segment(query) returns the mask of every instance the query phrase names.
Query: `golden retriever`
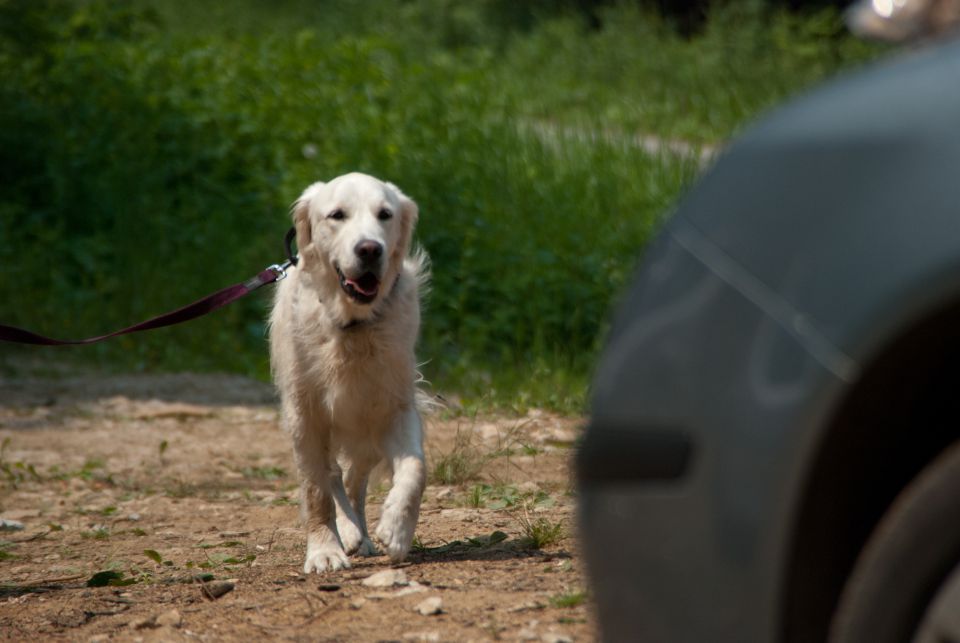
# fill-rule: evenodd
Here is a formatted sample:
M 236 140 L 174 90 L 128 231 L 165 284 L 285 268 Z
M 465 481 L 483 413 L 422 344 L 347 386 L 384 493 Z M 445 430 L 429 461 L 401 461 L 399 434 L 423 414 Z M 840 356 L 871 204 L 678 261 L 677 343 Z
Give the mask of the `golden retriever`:
M 419 293 L 427 281 L 427 257 L 421 250 L 411 251 L 411 236 L 418 217 L 418 206 L 395 186 L 364 174 L 354 173 L 309 186 L 292 207 L 300 262 L 278 286 L 270 319 L 271 369 L 281 400 L 281 422 L 292 438 L 294 454 L 301 481 L 301 511 L 308 537 L 304 573 L 349 568 L 348 554 L 371 555 L 378 553 L 368 534 L 365 515 L 366 487 L 371 470 L 383 460 L 392 470 L 392 486 L 384 503 L 375 536 L 393 561 L 403 560 L 411 547 L 425 481 L 421 419 L 415 403 L 417 378 L 414 348 L 420 324 Z

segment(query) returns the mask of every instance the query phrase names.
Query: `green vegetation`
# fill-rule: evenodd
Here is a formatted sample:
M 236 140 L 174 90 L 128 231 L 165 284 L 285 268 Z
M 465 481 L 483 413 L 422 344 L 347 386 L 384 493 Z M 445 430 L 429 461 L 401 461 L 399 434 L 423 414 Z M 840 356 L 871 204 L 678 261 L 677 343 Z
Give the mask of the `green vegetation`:
M 587 598 L 587 592 L 580 590 L 576 590 L 557 595 L 550 598 L 551 605 L 558 608 L 572 608 L 583 604 Z
M 469 432 L 458 432 L 453 445 L 448 452 L 439 454 L 433 458 L 433 464 L 429 476 L 430 484 L 451 485 L 459 485 L 479 477 L 485 463 L 490 459 L 485 455 L 472 443 Z
M 271 481 L 281 479 L 287 477 L 287 472 L 282 468 L 274 466 L 260 466 L 256 467 L 244 467 L 241 472 L 244 477 Z
M 8 541 L 0 540 L 0 561 L 3 561 L 17 558 L 16 554 L 11 553 L 9 550 L 14 547 L 15 547 L 15 543 Z
M 17 489 L 19 485 L 28 481 L 38 481 L 42 479 L 33 464 L 22 462 L 24 461 L 8 462 L 5 457 L 5 453 L 11 442 L 10 437 L 5 437 L 0 445 L 0 479 L 4 480 L 12 489 Z
M 516 3 L 508 0 L 240 1 L 226 5 L 170 0 L 112 3 L 100 0 L 0 0 L 0 263 L 0 321 L 60 337 L 86 336 L 125 326 L 246 278 L 280 258 L 289 205 L 311 181 L 358 169 L 390 179 L 418 201 L 422 212 L 418 238 L 434 259 L 433 289 L 426 305 L 421 349 L 425 374 L 438 390 L 459 393 L 468 412 L 480 405 L 580 410 L 608 314 L 652 231 L 699 169 L 691 159 L 645 153 L 628 139 L 638 132 L 700 144 L 723 141 L 746 121 L 795 91 L 875 53 L 842 33 L 835 11 L 798 16 L 751 0 L 723 4 L 691 38 L 679 37 L 666 20 L 629 2 L 598 10 L 593 28 L 563 0 Z M 182 326 L 46 354 L 124 370 L 228 370 L 268 378 L 265 324 L 267 294 Z M 25 474 L 13 466 L 2 472 L 13 483 Z M 33 354 L 43 349 L 5 349 L 6 354 Z
M 565 537 L 566 533 L 562 523 L 552 521 L 542 516 L 531 519 L 525 506 L 522 515 L 518 514 L 516 518 L 522 530 L 523 536 L 521 540 L 527 546 L 533 549 L 539 549 L 559 542 Z
M 466 505 L 470 507 L 497 510 L 521 506 L 544 507 L 551 506 L 556 502 L 547 492 L 540 490 L 533 492 L 522 492 L 514 485 L 500 483 L 493 485 L 482 483 L 473 486 L 468 492 L 465 499 Z

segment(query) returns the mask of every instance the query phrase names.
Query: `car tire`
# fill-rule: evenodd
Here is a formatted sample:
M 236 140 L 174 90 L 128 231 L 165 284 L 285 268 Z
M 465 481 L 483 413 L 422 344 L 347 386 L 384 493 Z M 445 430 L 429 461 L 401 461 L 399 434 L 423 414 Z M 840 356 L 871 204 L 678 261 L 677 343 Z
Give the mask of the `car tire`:
M 832 625 L 830 640 L 834 643 L 960 643 L 960 557 L 960 441 L 949 448 L 929 465 L 901 492 L 873 532 L 842 592 Z

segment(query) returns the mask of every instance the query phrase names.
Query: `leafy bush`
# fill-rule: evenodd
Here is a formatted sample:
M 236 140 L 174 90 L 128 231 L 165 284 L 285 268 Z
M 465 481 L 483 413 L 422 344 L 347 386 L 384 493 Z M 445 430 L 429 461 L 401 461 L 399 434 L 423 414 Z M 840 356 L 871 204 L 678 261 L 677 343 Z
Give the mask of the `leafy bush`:
M 0 283 L 0 321 L 63 337 L 97 334 L 150 316 L 242 279 L 280 258 L 289 204 L 308 183 L 357 169 L 390 179 L 418 201 L 422 213 L 418 236 L 433 258 L 434 274 L 421 347 L 427 376 L 437 388 L 503 404 L 582 408 L 585 384 L 607 312 L 659 218 L 698 169 L 690 160 L 648 155 L 626 141 L 545 135 L 530 125 L 553 116 L 597 128 L 635 128 L 702 141 L 723 136 L 783 87 L 714 117 L 713 105 L 738 102 L 737 92 L 779 72 L 769 66 L 738 76 L 729 70 L 766 56 L 777 41 L 812 43 L 816 52 L 789 57 L 791 61 L 817 60 L 823 75 L 834 65 L 813 22 L 779 23 L 756 38 L 755 51 L 728 38 L 745 28 L 735 24 L 709 29 L 691 50 L 649 15 L 623 7 L 590 35 L 559 0 L 514 21 L 500 0 L 472 4 L 438 0 L 315 3 L 287 0 L 287 11 L 267 15 L 263 3 L 232 3 L 229 15 L 211 3 L 163 2 L 116 3 L 0 0 L 0 15 L 23 28 L 0 29 L 0 256 L 6 276 Z M 235 370 L 266 378 L 265 297 L 251 298 L 194 323 L 62 353 L 121 368 Z M 663 55 L 650 60 L 641 53 L 652 39 Z M 709 76 L 730 71 L 731 88 Z M 722 61 L 719 52 L 736 44 L 734 55 Z

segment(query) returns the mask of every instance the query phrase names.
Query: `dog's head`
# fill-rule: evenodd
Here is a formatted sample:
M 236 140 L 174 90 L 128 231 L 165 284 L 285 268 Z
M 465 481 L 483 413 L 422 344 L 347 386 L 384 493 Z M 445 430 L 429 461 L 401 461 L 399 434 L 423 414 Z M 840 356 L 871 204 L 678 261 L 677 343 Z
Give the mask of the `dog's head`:
M 302 268 L 321 279 L 331 282 L 335 279 L 340 290 L 350 303 L 362 307 L 370 305 L 388 294 L 399 274 L 410 247 L 412 232 L 418 216 L 417 206 L 394 185 L 364 174 L 354 173 L 341 176 L 327 183 L 318 182 L 308 187 L 294 204 L 293 213 Z

